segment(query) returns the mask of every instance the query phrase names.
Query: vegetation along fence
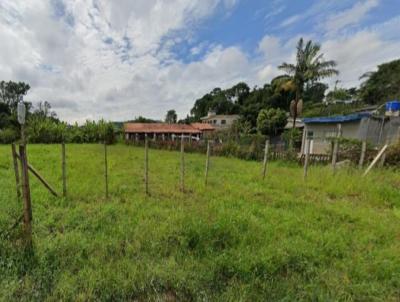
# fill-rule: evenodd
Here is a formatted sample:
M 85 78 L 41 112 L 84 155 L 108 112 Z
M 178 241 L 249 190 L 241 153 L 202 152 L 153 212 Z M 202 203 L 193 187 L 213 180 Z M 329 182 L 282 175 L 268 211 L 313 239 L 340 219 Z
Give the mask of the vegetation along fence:
M 185 142 L 184 137 L 172 142 L 162 141 L 151 141 L 146 137 L 145 141 L 135 144 L 144 146 L 144 185 L 146 194 L 150 194 L 151 189 L 149 185 L 149 147 L 161 149 L 179 150 L 180 166 L 180 180 L 179 187 L 181 192 L 185 194 L 185 152 L 201 152 L 206 154 L 205 163 L 204 183 L 207 187 L 210 168 L 211 155 L 235 156 L 250 159 L 263 160 L 260 169 L 260 178 L 265 179 L 267 172 L 267 165 L 270 160 L 296 160 L 304 166 L 304 180 L 307 178 L 309 165 L 313 163 L 324 163 L 331 162 L 334 173 L 341 164 L 339 157 L 351 157 L 358 151 L 358 164 L 361 169 L 368 160 L 371 154 L 367 154 L 368 147 L 365 141 L 355 148 L 355 142 L 344 141 L 337 138 L 332 141 L 332 154 L 325 155 L 319 154 L 310 154 L 311 144 L 311 138 L 306 138 L 306 151 L 299 158 L 295 152 L 282 151 L 270 144 L 268 140 L 261 144 L 255 140 L 248 146 L 244 147 L 231 141 L 225 144 L 213 141 L 201 142 Z M 12 143 L 11 149 L 16 185 L 16 195 L 18 199 L 22 199 L 24 203 L 23 213 L 12 227 L 16 227 L 23 220 L 26 243 L 28 247 L 32 247 L 32 215 L 29 178 L 29 172 L 55 197 L 67 196 L 68 191 L 66 151 L 65 144 L 61 144 L 60 152 L 61 156 L 62 194 L 58 193 L 54 188 L 28 161 L 26 145 L 22 143 L 18 148 Z M 384 166 L 385 161 L 392 162 L 400 159 L 400 142 L 389 147 L 387 144 L 375 152 L 376 156 L 371 157 L 371 162 L 364 174 L 365 175 L 376 165 Z M 105 198 L 109 199 L 109 175 L 107 142 L 103 141 L 104 162 L 104 190 Z

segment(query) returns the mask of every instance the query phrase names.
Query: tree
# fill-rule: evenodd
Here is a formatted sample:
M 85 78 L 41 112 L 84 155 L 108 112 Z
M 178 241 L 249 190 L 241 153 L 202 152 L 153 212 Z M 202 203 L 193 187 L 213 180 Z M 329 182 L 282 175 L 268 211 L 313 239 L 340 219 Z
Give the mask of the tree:
M 172 124 L 177 122 L 177 115 L 175 110 L 171 109 L 172 110 L 168 110 L 168 111 L 165 118 L 165 122 L 169 124 Z
M 59 122 L 56 112 L 51 110 L 51 105 L 49 102 L 45 101 L 43 102 L 39 102 L 38 106 L 37 107 L 34 111 L 32 115 L 36 116 L 42 119 L 46 119 L 48 118 L 53 120 L 57 122 Z
M 279 130 L 283 129 L 287 122 L 286 112 L 280 109 L 271 108 L 269 109 L 264 109 L 259 112 L 257 119 L 257 129 L 261 134 L 268 135 L 276 135 Z
M 11 117 L 11 112 L 9 106 L 4 103 L 1 103 L 0 101 L 0 129 L 5 128 L 9 125 Z
M 327 85 L 323 83 L 317 82 L 307 87 L 307 88 L 304 92 L 303 99 L 305 104 L 310 103 L 322 103 L 323 99 L 324 99 L 326 90 L 328 89 L 328 85 Z
M 240 82 L 232 87 L 228 89 L 227 89 L 225 94 L 229 100 L 235 103 L 236 104 L 242 105 L 247 97 L 248 97 L 250 93 L 250 89 L 248 85 L 244 82 Z
M 296 64 L 284 63 L 279 66 L 279 68 L 287 73 L 287 80 L 285 85 L 294 87 L 295 91 L 294 109 L 296 108 L 299 101 L 303 96 L 304 90 L 306 85 L 308 86 L 321 79 L 339 74 L 335 68 L 336 62 L 331 60 L 326 62 L 323 58 L 323 54 L 320 53 L 321 45 L 314 43 L 310 40 L 305 45 L 303 38 L 300 38 L 297 45 Z M 295 126 L 297 115 L 297 110 L 295 109 L 293 117 L 293 129 Z
M 29 84 L 27 84 L 23 82 L 16 82 L 8 81 L 10 82 L 1 81 L 0 84 L 0 102 L 4 103 L 8 106 L 9 106 L 12 113 L 16 111 L 17 104 L 21 96 L 25 96 L 30 88 Z
M 400 59 L 399 59 L 378 66 L 378 70 L 375 72 L 370 72 L 364 75 L 360 78 L 366 78 L 366 81 L 363 82 L 360 89 L 360 97 L 363 102 L 370 104 L 381 104 L 386 102 L 390 100 L 396 99 L 400 97 Z
M 201 117 L 206 116 L 209 111 L 212 110 L 219 114 L 236 114 L 240 112 L 240 108 L 243 103 L 247 98 L 249 94 L 250 89 L 246 83 L 241 82 L 225 90 L 220 89 L 222 88 L 215 88 L 210 92 L 206 94 L 202 97 L 196 100 L 194 105 L 190 112 L 192 117 L 195 121 L 199 121 Z
M 138 116 L 139 117 L 135 117 L 133 120 L 129 120 L 128 122 L 141 123 L 153 123 L 160 122 L 149 118 L 147 118 L 142 116 Z

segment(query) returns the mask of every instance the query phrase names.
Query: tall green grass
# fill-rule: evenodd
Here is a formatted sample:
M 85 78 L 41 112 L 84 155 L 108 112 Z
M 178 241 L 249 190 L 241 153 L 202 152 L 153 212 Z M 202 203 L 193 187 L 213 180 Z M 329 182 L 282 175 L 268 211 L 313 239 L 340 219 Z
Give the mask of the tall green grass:
M 109 146 L 110 199 L 104 199 L 103 150 L 102 145 L 67 145 L 68 195 L 66 199 L 52 197 L 37 180 L 31 177 L 33 211 L 34 255 L 24 254 L 21 244 L 20 227 L 0 239 L 0 301 L 114 301 L 118 300 L 159 301 L 266 301 L 322 300 L 397 301 L 400 297 L 400 172 L 376 169 L 367 178 L 361 178 L 358 170 L 343 170 L 334 175 L 328 167 L 311 166 L 307 182 L 303 181 L 301 167 L 276 161 L 269 164 L 266 180 L 261 181 L 261 163 L 242 161 L 237 159 L 211 157 L 208 187 L 204 186 L 205 156 L 198 154 L 186 154 L 186 193 L 179 192 L 179 153 L 150 149 L 150 196 L 145 196 L 143 183 L 144 149 L 119 145 Z M 15 185 L 9 146 L 0 146 L 0 232 L 7 229 L 22 212 L 22 204 L 16 200 Z M 28 145 L 29 162 L 61 193 L 61 148 L 56 145 Z

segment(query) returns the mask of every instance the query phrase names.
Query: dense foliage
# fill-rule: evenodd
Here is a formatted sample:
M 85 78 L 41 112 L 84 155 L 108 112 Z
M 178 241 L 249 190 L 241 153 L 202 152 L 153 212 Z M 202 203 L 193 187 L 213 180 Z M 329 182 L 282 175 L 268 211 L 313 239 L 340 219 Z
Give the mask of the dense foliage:
M 360 92 L 355 88 L 346 89 L 344 88 L 339 88 L 335 87 L 335 89 L 331 91 L 326 95 L 326 99 L 328 103 L 334 102 L 341 101 L 358 100 L 359 98 L 358 93 Z
M 261 88 L 255 87 L 251 90 L 247 84 L 242 82 L 230 88 L 224 90 L 216 88 L 196 101 L 191 111 L 191 117 L 188 116 L 185 120 L 187 122 L 196 121 L 207 114 L 208 110 L 212 110 L 219 114 L 241 114 L 242 123 L 247 123 L 251 127 L 250 132 L 254 133 L 258 130 L 257 121 L 259 114 L 262 110 L 275 109 L 281 109 L 288 112 L 292 103 L 298 104 L 301 98 L 305 104 L 312 103 L 320 103 L 324 98 L 325 93 L 328 88 L 326 84 L 318 82 L 320 80 L 338 73 L 333 67 L 337 64 L 333 61 L 325 61 L 320 53 L 320 45 L 309 41 L 305 44 L 302 38 L 300 39 L 297 46 L 296 64 L 292 64 L 284 63 L 279 67 L 288 74 L 276 77 L 270 83 L 266 84 Z M 269 133 L 276 133 L 283 128 L 268 129 Z M 294 116 L 299 115 L 296 109 Z
M 178 122 L 177 121 L 177 114 L 175 110 L 171 109 L 172 110 L 168 110 L 168 111 L 165 118 L 165 122 L 170 124 Z
M 109 143 L 114 143 L 116 139 L 114 124 L 101 120 L 97 122 L 93 121 L 88 121 L 82 126 L 76 125 L 69 125 L 59 120 L 55 112 L 51 110 L 51 104 L 45 101 L 38 104 L 35 109 L 30 103 L 25 103 L 28 110 L 26 120 L 26 134 L 28 142 L 35 143 L 58 143 L 62 142 L 85 143 L 92 143 L 106 140 Z M 20 97 L 26 94 L 30 87 L 26 83 L 0 82 L 0 143 L 11 143 L 17 141 L 20 137 L 20 127 L 17 121 L 16 111 L 16 107 Z
M 366 103 L 373 104 L 381 104 L 391 100 L 400 98 L 400 59 L 399 59 L 378 66 L 378 70 L 374 72 L 370 72 L 362 76 L 367 79 L 361 86 L 360 92 L 360 96 L 362 100 Z
M 187 116 L 182 122 L 188 123 L 197 121 L 202 117 L 207 115 L 208 111 L 212 110 L 219 114 L 241 114 L 241 123 L 249 132 L 253 133 L 257 132 L 257 119 L 260 111 L 264 109 L 280 109 L 285 111 L 289 111 L 290 102 L 295 96 L 294 92 L 283 88 L 282 83 L 282 77 L 277 77 L 272 80 L 270 84 L 265 84 L 262 88 L 256 87 L 250 89 L 246 83 L 240 83 L 224 90 L 217 88 L 195 101 L 194 106 L 191 111 L 191 116 Z M 317 103 L 321 103 L 328 85 L 317 82 L 309 85 L 305 90 L 303 98 L 306 104 Z M 277 132 L 282 129 L 277 128 L 272 132 Z
M 389 147 L 389 148 L 387 152 L 385 160 L 385 164 L 389 166 L 393 166 L 400 167 L 400 139 L 397 143 Z
M 284 128 L 287 122 L 286 112 L 280 109 L 271 108 L 269 109 L 262 109 L 259 113 L 257 119 L 257 128 L 260 133 L 266 135 L 276 135 L 278 130 Z
M 306 104 L 306 105 L 303 111 L 303 117 L 329 116 L 338 115 L 345 115 L 353 113 L 358 110 L 360 111 L 364 109 L 369 107 L 369 105 L 361 102 L 354 102 L 349 104 L 339 103 L 324 103 Z

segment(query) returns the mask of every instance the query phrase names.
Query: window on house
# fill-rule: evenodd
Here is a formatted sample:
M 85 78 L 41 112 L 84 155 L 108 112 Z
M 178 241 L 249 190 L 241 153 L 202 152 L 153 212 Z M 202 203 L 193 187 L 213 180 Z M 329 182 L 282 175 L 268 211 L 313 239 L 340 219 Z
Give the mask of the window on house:
M 217 124 L 217 120 L 213 120 L 213 124 Z
M 224 125 L 226 124 L 226 120 L 221 120 L 221 124 Z

